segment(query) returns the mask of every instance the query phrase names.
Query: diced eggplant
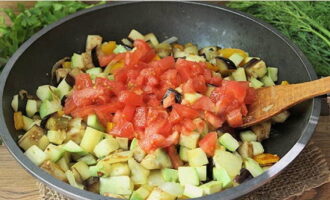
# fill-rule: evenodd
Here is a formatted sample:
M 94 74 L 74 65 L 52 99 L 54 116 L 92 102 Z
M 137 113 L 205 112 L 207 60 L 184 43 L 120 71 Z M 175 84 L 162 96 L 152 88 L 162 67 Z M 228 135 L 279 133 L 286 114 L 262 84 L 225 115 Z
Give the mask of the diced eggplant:
M 86 45 L 86 52 L 89 52 L 97 46 L 100 46 L 102 42 L 103 38 L 101 36 L 97 35 L 89 35 L 87 36 Z
M 218 132 L 218 136 L 219 136 L 225 133 L 229 133 L 237 140 L 239 140 L 239 136 L 236 130 L 236 129 L 233 128 L 228 125 L 224 124 L 226 125 L 224 125 L 216 130 L 217 134 Z
M 267 121 L 268 122 L 263 122 L 258 124 L 251 127 L 252 131 L 257 135 L 257 141 L 261 141 L 265 139 L 269 138 L 271 127 L 271 123 Z
M 210 59 L 210 63 L 216 66 L 218 69 L 217 71 L 221 73 L 221 75 L 222 75 L 226 76 L 231 74 L 236 68 L 235 64 L 230 60 L 226 58 L 218 56 L 211 60 Z
M 197 46 L 191 43 L 186 43 L 188 44 L 185 44 L 184 48 L 184 52 L 188 54 L 189 55 L 198 55 L 198 50 Z
M 210 47 L 205 47 L 199 50 L 199 54 L 200 56 L 204 56 L 205 57 L 207 61 L 209 61 L 213 59 L 218 55 L 217 50 L 218 48 L 215 46 L 208 46 Z
M 169 96 L 171 95 L 169 94 L 174 94 L 175 100 L 176 103 L 180 104 L 182 100 L 182 94 L 175 90 L 176 89 L 168 88 L 163 97 L 162 102 L 162 104 L 164 100 Z
M 46 116 L 41 120 L 40 127 L 42 128 L 46 128 L 47 121 L 53 116 L 53 112 L 52 114 L 50 114 Z
M 158 56 L 162 58 L 169 56 L 172 54 L 172 46 L 170 44 L 164 43 L 160 43 L 162 44 L 158 44 L 155 48 Z
M 121 40 L 124 45 L 131 48 L 132 46 L 133 48 L 133 46 L 132 42 L 128 39 L 126 38 L 124 38 Z
M 253 157 L 253 146 L 251 142 L 245 141 L 244 141 L 240 146 L 238 149 L 239 154 L 244 158 L 249 157 Z
M 46 128 L 50 130 L 67 130 L 69 125 L 69 121 L 70 121 L 68 118 L 64 117 L 57 117 L 53 116 L 48 119 L 46 124 Z
M 253 58 L 250 61 L 244 65 L 244 67 L 248 76 L 252 77 L 259 78 L 263 77 L 267 72 L 267 70 L 265 62 L 259 59 Z
M 247 169 L 243 168 L 240 170 L 240 174 L 236 176 L 234 180 L 236 180 L 234 181 L 240 184 L 247 180 L 252 179 L 253 177 L 250 172 Z
M 134 41 L 135 40 L 140 39 L 145 40 L 144 36 L 139 32 L 137 30 L 133 29 L 132 29 L 128 36 L 128 38 Z
M 65 174 L 58 165 L 53 162 L 49 161 L 45 161 L 41 166 L 42 169 L 56 178 L 62 181 L 66 181 L 67 179 Z
M 22 113 L 24 116 L 26 113 L 26 107 L 28 99 L 28 95 L 27 91 L 23 90 L 20 90 L 18 96 L 17 101 L 18 99 L 17 103 L 18 101 L 17 106 L 17 111 L 23 112 Z M 13 100 L 15 100 L 14 98 Z M 15 103 L 16 105 L 16 102 Z
M 202 56 L 200 56 L 192 54 L 187 54 L 185 59 L 189 61 L 196 62 L 205 62 L 206 61 L 204 57 Z
M 66 76 L 62 77 L 61 77 L 62 73 L 57 74 L 57 70 L 63 67 L 63 63 L 71 60 L 70 59 L 69 57 L 68 57 L 66 57 L 56 62 L 53 66 L 51 72 L 51 84 L 55 86 L 60 82 L 61 78 L 64 78 Z
M 97 46 L 95 47 L 91 50 L 91 54 L 92 62 L 95 68 L 96 67 L 100 67 L 100 66 L 97 53 L 97 49 L 98 47 Z
M 93 192 L 95 193 L 99 193 L 100 183 L 100 178 L 98 177 L 91 177 L 89 178 L 82 183 L 85 185 L 87 191 Z
M 277 123 L 281 123 L 285 122 L 288 117 L 290 116 L 290 112 L 286 110 L 276 115 L 271 118 L 272 122 Z
M 148 33 L 150 34 L 146 34 L 144 37 L 144 38 L 146 42 L 150 42 L 153 47 L 157 46 L 159 43 L 158 39 L 157 38 L 153 33 Z
M 45 133 L 44 129 L 40 128 L 40 127 L 35 125 L 20 138 L 18 142 L 19 146 L 26 151 L 29 148 L 34 145 L 38 145 L 39 140 Z

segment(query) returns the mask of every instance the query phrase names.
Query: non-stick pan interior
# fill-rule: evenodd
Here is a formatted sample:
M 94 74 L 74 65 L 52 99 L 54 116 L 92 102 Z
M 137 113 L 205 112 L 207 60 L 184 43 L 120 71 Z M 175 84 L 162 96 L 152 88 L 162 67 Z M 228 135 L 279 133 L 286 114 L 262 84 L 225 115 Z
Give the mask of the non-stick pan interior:
M 118 41 L 127 36 L 131 29 L 136 29 L 144 34 L 152 32 L 162 40 L 172 36 L 177 36 L 180 43 L 192 42 L 197 44 L 201 47 L 211 45 L 244 49 L 252 56 L 260 57 L 270 66 L 279 67 L 279 81 L 286 80 L 292 83 L 309 81 L 314 74 L 311 75 L 305 64 L 291 46 L 270 30 L 257 22 L 230 11 L 191 3 L 165 2 L 142 2 L 115 6 L 111 7 L 107 6 L 71 19 L 59 25 L 48 31 L 37 40 L 33 42 L 18 58 L 10 72 L 4 87 L 2 108 L 7 126 L 13 138 L 17 140 L 19 132 L 15 131 L 13 125 L 13 116 L 10 104 L 13 96 L 21 89 L 25 89 L 31 92 L 35 92 L 38 86 L 44 84 L 49 84 L 49 75 L 52 65 L 58 60 L 66 56 L 71 56 L 73 52 L 83 52 L 87 34 L 98 34 L 103 36 L 105 41 L 110 40 Z M 265 143 L 265 147 L 268 152 L 282 156 L 289 151 L 302 135 L 308 123 L 312 109 L 312 101 L 308 101 L 293 108 L 291 117 L 283 124 L 274 126 L 273 135 Z

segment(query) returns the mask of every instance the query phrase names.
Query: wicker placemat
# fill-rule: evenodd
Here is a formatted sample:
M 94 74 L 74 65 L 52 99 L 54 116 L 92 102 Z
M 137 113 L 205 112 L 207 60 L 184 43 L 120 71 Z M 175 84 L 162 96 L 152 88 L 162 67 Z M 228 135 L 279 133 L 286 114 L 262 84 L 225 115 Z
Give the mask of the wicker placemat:
M 266 184 L 259 189 L 247 195 L 240 199 L 247 200 L 278 200 L 287 199 L 291 197 L 301 195 L 303 192 L 319 186 L 330 181 L 330 172 L 326 161 L 324 156 L 319 148 L 312 143 L 307 146 L 294 162 L 277 177 L 270 182 Z M 70 200 L 70 199 L 57 192 L 53 190 L 41 183 L 38 183 L 41 199 L 48 200 Z

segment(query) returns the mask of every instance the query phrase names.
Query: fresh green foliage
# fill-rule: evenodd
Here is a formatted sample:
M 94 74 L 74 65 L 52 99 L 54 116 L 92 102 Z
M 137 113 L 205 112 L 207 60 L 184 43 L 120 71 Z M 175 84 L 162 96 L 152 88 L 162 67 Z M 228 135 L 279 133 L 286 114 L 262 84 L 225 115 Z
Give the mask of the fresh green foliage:
M 0 10 L 0 12 L 5 12 L 12 22 L 11 26 L 6 24 L 4 18 L 0 18 L 0 72 L 7 61 L 11 56 L 17 49 L 21 44 L 42 28 L 68 15 L 76 12 L 76 11 L 94 6 L 96 4 L 87 4 L 82 2 L 76 1 L 38 1 L 33 8 L 27 9 L 22 5 L 18 3 L 19 13 L 20 14 L 16 14 L 13 10 L 9 9 L 4 9 Z
M 296 43 L 305 54 L 313 65 L 318 75 L 322 75 L 326 76 L 330 74 L 330 17 L 329 13 L 330 9 L 330 3 L 325 1 L 263 1 L 251 2 L 248 1 L 244 2 L 231 2 L 227 4 L 227 6 L 250 14 L 267 22 L 273 25 L 284 34 Z

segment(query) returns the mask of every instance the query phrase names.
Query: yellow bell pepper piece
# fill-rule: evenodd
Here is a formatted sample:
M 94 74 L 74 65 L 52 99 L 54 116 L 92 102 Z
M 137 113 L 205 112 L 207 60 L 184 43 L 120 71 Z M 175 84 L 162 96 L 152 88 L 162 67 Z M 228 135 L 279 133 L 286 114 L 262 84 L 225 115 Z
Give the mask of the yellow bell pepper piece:
M 226 48 L 222 49 L 219 49 L 218 52 L 219 55 L 226 58 L 229 58 L 232 54 L 237 53 L 243 57 L 244 58 L 248 57 L 248 56 L 247 52 L 244 51 L 240 49 L 230 48 Z
M 207 68 L 211 70 L 216 72 L 217 71 L 219 70 L 218 67 L 208 62 L 206 62 L 206 64 Z
M 180 49 L 182 52 L 184 50 L 184 46 L 179 44 L 174 44 L 173 47 L 174 48 Z
M 106 131 L 110 131 L 115 127 L 115 123 L 111 122 L 108 122 L 107 125 L 106 129 L 108 130 Z
M 155 61 L 157 61 L 161 59 L 157 54 L 152 60 Z
M 253 159 L 258 162 L 261 166 L 264 166 L 271 165 L 279 161 L 279 159 L 280 159 L 278 155 L 266 153 L 262 153 L 264 154 L 255 155 Z
M 110 74 L 111 72 L 111 74 L 115 72 L 117 70 L 123 67 L 124 67 L 124 62 L 120 61 L 122 62 L 115 63 L 107 66 L 105 70 L 104 71 L 105 74 Z
M 104 54 L 108 55 L 113 53 L 113 51 L 116 47 L 116 42 L 114 41 L 110 41 L 101 45 L 101 50 Z
M 63 68 L 71 68 L 71 62 L 67 61 L 62 64 Z
M 283 81 L 282 80 L 281 85 L 289 85 L 289 82 L 287 81 Z

